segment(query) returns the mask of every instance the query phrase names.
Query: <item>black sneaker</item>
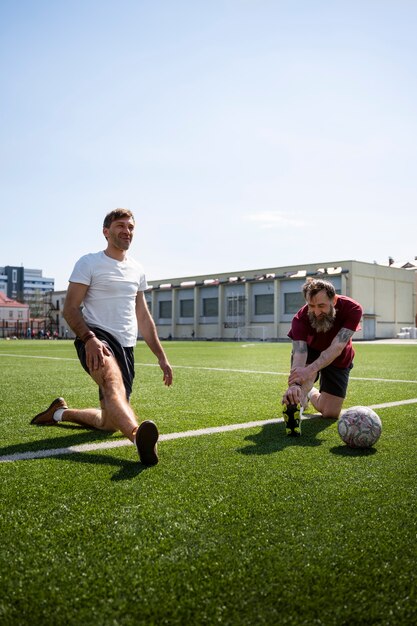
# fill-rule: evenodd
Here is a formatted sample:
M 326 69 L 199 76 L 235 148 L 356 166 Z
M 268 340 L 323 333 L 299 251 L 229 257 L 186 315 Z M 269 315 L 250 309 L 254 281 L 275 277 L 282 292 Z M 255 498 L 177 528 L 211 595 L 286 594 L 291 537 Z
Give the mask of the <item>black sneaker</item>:
M 139 425 L 135 438 L 135 442 L 141 463 L 149 466 L 158 464 L 157 443 L 159 437 L 159 433 L 156 424 L 150 420 L 146 420 Z
M 290 404 L 284 407 L 283 414 L 286 428 L 286 432 L 288 436 L 301 436 L 301 423 L 300 408 L 295 404 Z

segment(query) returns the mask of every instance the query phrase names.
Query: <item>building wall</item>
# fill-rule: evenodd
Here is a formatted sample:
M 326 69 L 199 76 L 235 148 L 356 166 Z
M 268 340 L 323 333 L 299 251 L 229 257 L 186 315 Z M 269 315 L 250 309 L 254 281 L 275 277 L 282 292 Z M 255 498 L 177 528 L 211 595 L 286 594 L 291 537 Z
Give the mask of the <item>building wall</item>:
M 4 293 L 10 298 L 29 304 L 32 315 L 37 316 L 40 314 L 41 305 L 44 294 L 54 290 L 54 278 L 44 277 L 42 270 L 25 268 L 21 266 L 5 266 L 0 268 L 0 292 Z
M 416 294 L 415 283 L 416 271 L 372 264 L 361 263 L 354 261 L 352 265 L 352 271 L 350 277 L 352 297 L 363 305 L 364 316 L 370 319 L 374 315 L 375 323 L 375 335 L 379 338 L 386 338 L 395 337 L 401 328 L 407 326 L 414 326 L 416 311 Z
M 0 298 L 0 338 L 15 337 L 19 337 L 26 336 L 28 326 L 29 326 L 29 306 L 15 301 L 2 294 Z
M 67 338 L 72 339 L 76 337 L 73 332 L 69 327 L 62 314 L 66 295 L 66 291 L 49 292 L 45 297 L 46 301 L 46 312 L 47 316 L 52 323 L 53 327 L 57 331 L 60 338 Z
M 338 293 L 351 297 L 362 304 L 364 313 L 361 330 L 355 334 L 355 339 L 369 339 L 395 337 L 402 327 L 414 325 L 416 313 L 416 272 L 408 270 L 354 261 L 338 261 L 297 266 L 251 270 L 234 274 L 226 273 L 214 276 L 190 276 L 181 278 L 150 281 L 150 287 L 145 296 L 161 338 L 184 339 L 226 340 L 247 339 L 285 340 L 294 314 L 304 303 L 300 292 L 307 276 L 322 276 L 333 283 Z M 60 336 L 74 337 L 61 315 L 66 292 L 52 292 L 51 303 L 56 308 L 49 313 L 57 320 Z
M 353 261 L 339 261 L 305 265 L 263 269 L 240 272 L 236 276 L 221 274 L 214 277 L 200 276 L 190 276 L 180 279 L 166 279 L 159 281 L 151 281 L 152 287 L 146 298 L 157 306 L 160 301 L 172 303 L 172 316 L 162 320 L 154 316 L 160 337 L 188 338 L 194 330 L 195 338 L 231 340 L 244 337 L 274 340 L 286 339 L 294 313 L 303 304 L 301 290 L 307 276 L 321 275 L 333 283 L 338 293 L 351 297 L 362 304 L 364 311 L 362 329 L 355 335 L 356 339 L 369 339 L 395 337 L 402 326 L 413 326 L 416 314 L 415 271 Z M 183 283 L 190 284 L 196 300 L 196 316 L 188 322 L 177 315 L 179 303 L 184 296 Z M 219 315 L 210 322 L 201 314 L 203 297 L 210 288 L 210 297 L 219 297 Z M 273 300 L 273 310 L 263 313 L 256 310 L 259 296 L 268 296 L 268 305 Z M 216 286 L 207 287 L 203 281 L 218 281 Z

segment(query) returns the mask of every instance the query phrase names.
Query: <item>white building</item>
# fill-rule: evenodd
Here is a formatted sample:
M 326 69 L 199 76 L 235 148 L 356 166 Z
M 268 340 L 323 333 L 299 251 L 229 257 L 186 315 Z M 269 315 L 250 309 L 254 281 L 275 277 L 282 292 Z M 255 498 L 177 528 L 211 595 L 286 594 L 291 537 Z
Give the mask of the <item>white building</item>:
M 74 338 L 74 334 L 71 330 L 63 317 L 62 313 L 66 295 L 66 291 L 54 291 L 45 295 L 45 311 L 50 327 L 57 332 L 59 337 L 64 338 Z
M 8 297 L 5 293 L 0 291 L 0 338 L 15 337 L 22 337 L 26 336 L 27 330 L 29 323 L 29 306 L 16 301 Z
M 222 340 L 247 339 L 286 340 L 293 314 L 304 304 L 301 289 L 308 276 L 320 276 L 331 281 L 339 293 L 357 300 L 363 307 L 362 330 L 354 336 L 358 339 L 393 338 L 403 326 L 414 326 L 416 313 L 415 271 L 349 260 L 235 272 L 208 276 L 191 276 L 178 279 L 153 280 L 146 297 L 161 338 L 182 339 L 186 338 Z
M 355 261 L 350 260 L 225 273 L 148 281 L 150 286 L 145 295 L 161 338 L 215 340 L 257 339 L 274 341 L 286 339 L 294 313 L 303 305 L 302 286 L 308 276 L 321 276 L 333 283 L 338 293 L 349 296 L 361 303 L 364 311 L 361 331 L 355 334 L 356 339 L 394 338 L 402 327 L 415 326 L 416 308 L 416 273 L 414 267 L 407 269 Z M 61 336 L 74 337 L 61 315 L 66 292 L 62 291 L 47 295 L 51 305 L 49 314 Z

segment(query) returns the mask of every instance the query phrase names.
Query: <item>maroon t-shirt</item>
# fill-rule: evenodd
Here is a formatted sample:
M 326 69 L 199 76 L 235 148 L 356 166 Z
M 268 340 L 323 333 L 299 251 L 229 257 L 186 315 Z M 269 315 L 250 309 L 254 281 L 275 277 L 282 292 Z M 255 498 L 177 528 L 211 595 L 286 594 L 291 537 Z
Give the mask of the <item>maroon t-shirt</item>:
M 321 352 L 328 348 L 335 337 L 342 328 L 346 328 L 355 332 L 360 329 L 360 321 L 362 317 L 362 308 L 360 304 L 349 297 L 338 295 L 335 306 L 336 314 L 334 325 L 328 332 L 317 332 L 311 325 L 308 316 L 308 308 L 307 304 L 299 310 L 292 320 L 292 324 L 288 336 L 294 341 L 305 341 L 309 347 L 316 351 Z M 340 355 L 330 364 L 336 367 L 343 368 L 350 367 L 355 353 L 350 339 Z

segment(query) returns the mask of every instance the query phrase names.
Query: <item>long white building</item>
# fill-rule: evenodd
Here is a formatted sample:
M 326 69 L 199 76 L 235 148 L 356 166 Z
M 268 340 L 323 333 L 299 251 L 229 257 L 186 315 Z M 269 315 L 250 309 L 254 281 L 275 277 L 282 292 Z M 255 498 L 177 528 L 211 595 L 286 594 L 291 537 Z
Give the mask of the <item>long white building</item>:
M 221 340 L 252 339 L 275 340 L 286 339 L 294 313 L 303 305 L 302 286 L 308 276 L 320 276 L 331 281 L 339 294 L 346 295 L 360 302 L 364 311 L 361 331 L 354 336 L 358 339 L 394 338 L 402 327 L 415 326 L 416 310 L 416 269 L 405 269 L 349 260 L 235 272 L 203 276 L 194 276 L 172 279 L 152 280 L 146 298 L 161 338 L 183 339 L 187 338 Z
M 361 303 L 364 311 L 361 331 L 355 334 L 355 339 L 393 338 L 404 327 L 414 327 L 416 323 L 416 310 L 417 274 L 414 265 L 407 269 L 348 260 L 252 270 L 217 274 L 148 280 L 149 288 L 145 295 L 161 339 L 230 340 L 244 340 L 253 339 L 274 341 L 286 339 L 294 313 L 303 305 L 302 286 L 308 276 L 321 276 L 333 283 L 338 293 L 349 296 Z M 50 316 L 61 337 L 73 337 L 72 333 L 63 319 L 62 313 L 65 291 L 49 293 Z

